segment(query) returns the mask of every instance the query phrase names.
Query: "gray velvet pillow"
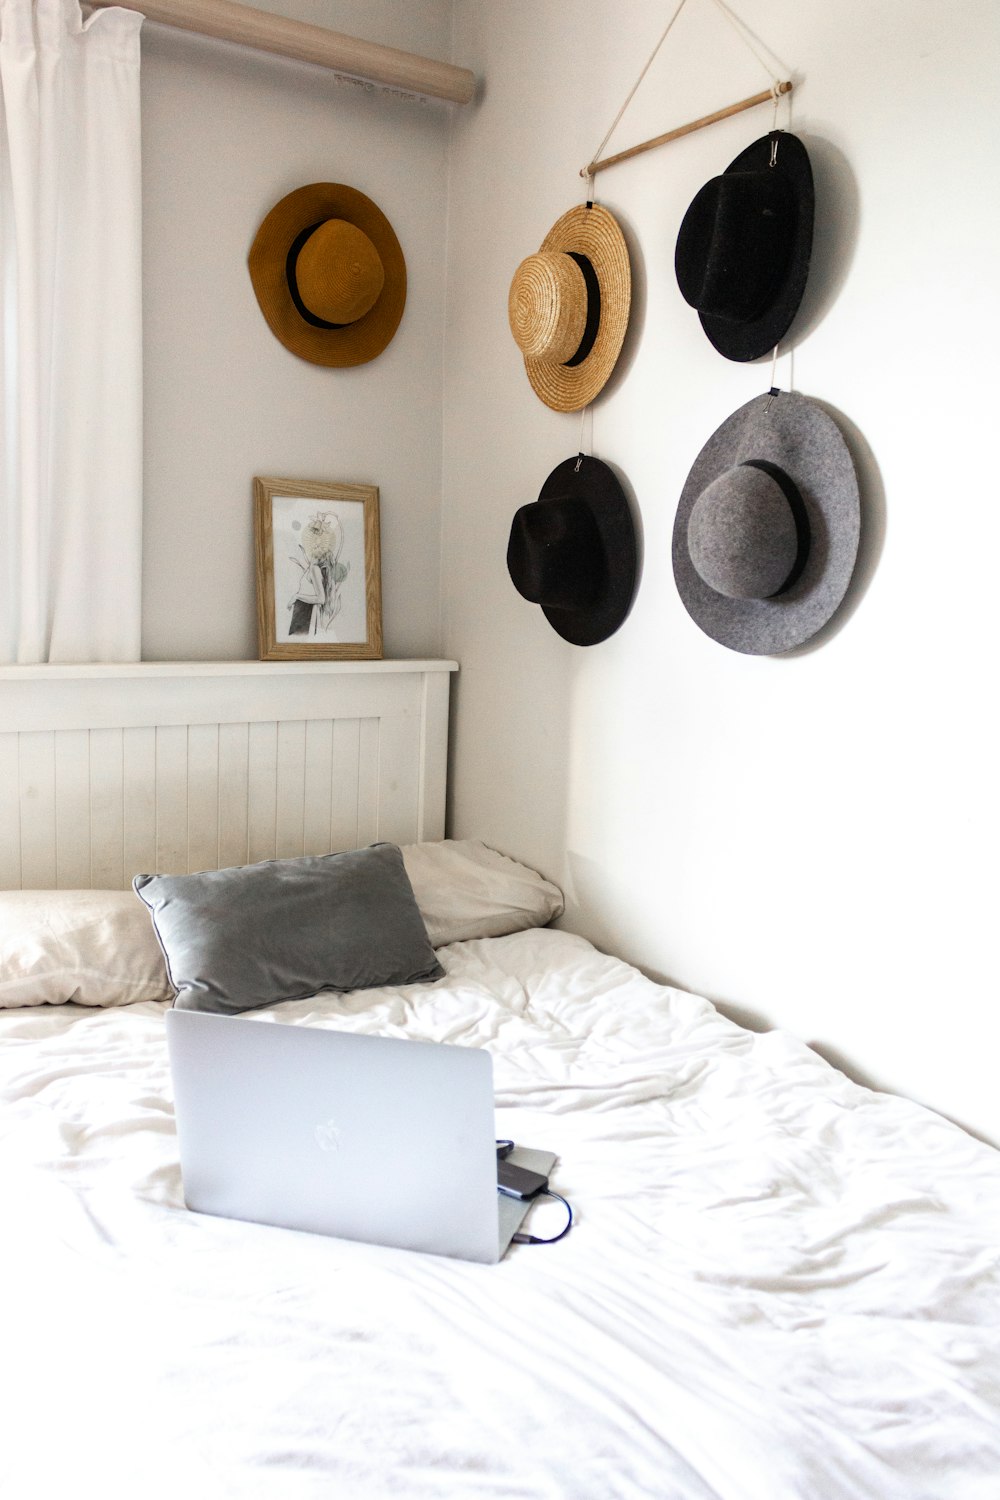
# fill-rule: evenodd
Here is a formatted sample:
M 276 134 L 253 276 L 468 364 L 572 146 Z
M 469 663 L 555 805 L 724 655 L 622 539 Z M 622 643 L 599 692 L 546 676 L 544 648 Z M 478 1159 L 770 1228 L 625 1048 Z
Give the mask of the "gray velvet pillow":
M 253 865 L 187 875 L 135 875 L 132 888 L 149 909 L 173 987 L 185 993 L 184 1007 L 231 1014 L 284 1000 L 302 998 L 326 988 L 341 991 L 435 980 L 444 975 L 433 951 L 397 846 L 379 844 L 348 853 L 270 861 Z

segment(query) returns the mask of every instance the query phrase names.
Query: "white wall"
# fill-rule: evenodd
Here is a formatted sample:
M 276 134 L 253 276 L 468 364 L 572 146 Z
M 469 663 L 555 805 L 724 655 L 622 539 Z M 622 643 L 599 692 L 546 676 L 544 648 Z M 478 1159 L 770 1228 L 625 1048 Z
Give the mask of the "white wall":
M 678 493 L 695 454 L 723 417 L 768 384 L 768 365 L 731 365 L 712 350 L 672 281 L 676 227 L 694 191 L 771 123 L 768 109 L 732 120 L 606 174 L 597 193 L 623 223 L 635 261 L 634 323 L 620 368 L 588 420 L 584 446 L 617 467 L 639 513 L 646 559 L 636 606 L 618 636 L 586 652 L 566 646 L 514 591 L 503 564 L 511 514 L 580 443 L 579 419 L 550 413 L 531 393 L 505 322 L 510 274 L 582 191 L 577 169 L 590 157 L 667 19 L 659 0 L 454 0 L 432 0 L 268 0 L 272 9 L 475 68 L 486 79 L 481 103 L 464 109 L 408 104 L 337 84 L 324 72 L 146 25 L 143 42 L 146 452 L 143 643 L 147 659 L 255 656 L 250 482 L 254 473 L 368 481 L 381 486 L 386 654 L 457 656 L 451 825 L 535 862 L 567 887 L 570 925 L 655 973 L 714 996 L 745 1022 L 786 1025 L 869 1081 L 908 1092 L 1000 1141 L 993 1075 L 999 995 L 993 960 L 997 826 L 993 570 L 1000 510 L 992 462 L 1000 227 L 994 181 L 1000 22 L 993 0 L 873 5 L 859 1 L 738 0 L 738 9 L 797 78 L 790 122 L 809 147 L 818 185 L 817 237 L 810 288 L 778 381 L 825 402 L 843 421 L 861 473 L 867 522 L 857 581 L 846 607 L 815 646 L 787 659 L 745 659 L 714 645 L 689 622 L 672 583 L 669 540 Z M 368 191 L 392 220 L 407 255 L 410 291 L 402 328 L 381 358 L 355 371 L 326 371 L 297 360 L 270 336 L 252 295 L 245 255 L 263 213 L 290 188 L 327 177 Z M 764 78 L 709 0 L 691 0 L 611 144 L 623 146 L 755 90 Z
M 374 483 L 380 487 L 385 654 L 436 655 L 440 648 L 439 601 L 442 343 L 448 107 L 411 103 L 337 82 L 329 72 L 147 24 L 143 27 L 144 359 L 145 440 L 143 653 L 147 659 L 244 658 L 256 656 L 251 484 L 254 475 Z M 249 247 L 265 213 L 291 189 L 318 180 L 342 181 L 372 196 L 395 227 L 408 265 L 408 301 L 400 329 L 382 356 L 357 369 L 329 370 L 298 359 L 271 335 L 254 298 L 246 264 Z M 268 8 L 426 56 L 448 57 L 451 0 L 416 0 L 404 6 L 384 0 L 268 0 Z
M 657 974 L 720 999 L 742 1021 L 786 1026 L 867 1081 L 909 1093 L 1000 1142 L 1000 1011 L 997 976 L 997 588 L 1000 512 L 995 460 L 1000 213 L 996 188 L 1000 14 L 993 0 L 828 1 L 738 0 L 737 9 L 796 77 L 790 123 L 809 148 L 817 183 L 817 233 L 810 289 L 777 381 L 821 401 L 839 416 L 859 466 L 866 512 L 862 556 L 848 604 L 815 644 L 785 659 L 738 657 L 698 632 L 673 588 L 669 546 L 676 501 L 695 454 L 725 416 L 769 385 L 769 364 L 730 364 L 712 349 L 677 290 L 671 267 L 678 223 L 694 192 L 771 124 L 770 108 L 732 119 L 600 176 L 597 195 L 621 220 L 634 255 L 634 321 L 621 368 L 595 407 L 585 446 L 617 468 L 640 514 L 645 566 L 633 614 L 610 642 L 584 651 L 564 644 L 509 584 L 504 559 L 511 515 L 579 445 L 580 419 L 547 411 L 532 393 L 505 324 L 510 275 L 561 213 L 584 197 L 577 169 L 589 160 L 667 20 L 662 0 L 456 0 L 455 58 L 486 76 L 482 105 L 456 113 L 452 134 L 444 425 L 443 650 L 461 660 L 454 725 L 451 832 L 479 836 L 533 862 L 568 889 L 568 924 Z M 767 80 L 709 0 L 691 0 L 612 142 L 620 148 L 755 91 Z

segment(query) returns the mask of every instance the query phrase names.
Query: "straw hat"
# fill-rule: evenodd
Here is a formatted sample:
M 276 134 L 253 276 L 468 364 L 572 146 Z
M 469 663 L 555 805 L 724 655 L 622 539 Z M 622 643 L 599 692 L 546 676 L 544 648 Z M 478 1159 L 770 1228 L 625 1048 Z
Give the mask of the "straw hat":
M 701 188 L 684 216 L 676 243 L 675 270 L 679 287 L 686 301 L 698 310 L 703 329 L 714 347 L 728 359 L 750 361 L 772 351 L 789 328 L 801 302 L 809 270 L 813 235 L 814 189 L 810 159 L 800 139 L 784 131 L 773 131 L 746 148 L 724 171 Z
M 249 271 L 258 303 L 274 335 L 297 356 L 320 365 L 342 367 L 358 365 L 374 359 L 390 343 L 402 316 L 406 295 L 406 269 L 402 250 L 390 223 L 375 203 L 358 190 L 337 183 L 315 183 L 292 191 L 270 210 L 259 228 L 249 254 Z
M 804 643 L 829 620 L 845 595 L 856 562 L 860 530 L 860 500 L 854 464 L 837 424 L 817 403 L 797 394 L 779 393 L 755 398 L 727 418 L 701 450 L 682 490 L 673 532 L 673 569 L 681 599 L 696 624 L 717 642 L 745 654 L 775 654 Z
M 569 412 L 582 409 L 598 395 L 610 376 L 621 350 L 629 319 L 631 288 L 630 264 L 624 236 L 612 213 L 589 202 L 565 213 L 547 234 L 538 252 L 524 260 L 515 273 L 509 292 L 508 313 L 512 334 L 523 355 L 529 381 L 539 398 L 553 410 Z
M 608 466 L 594 458 L 577 455 L 560 464 L 545 480 L 537 501 L 521 507 L 513 519 L 507 551 L 507 569 L 516 588 L 530 602 L 539 604 L 552 627 L 566 640 L 582 647 L 602 642 L 619 628 L 629 611 L 635 589 L 637 569 L 637 543 L 630 505 L 616 476 Z

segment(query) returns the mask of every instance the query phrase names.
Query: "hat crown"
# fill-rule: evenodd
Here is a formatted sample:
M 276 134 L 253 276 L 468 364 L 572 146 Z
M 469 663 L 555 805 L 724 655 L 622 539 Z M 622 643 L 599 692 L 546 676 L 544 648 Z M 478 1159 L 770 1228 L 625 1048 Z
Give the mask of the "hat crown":
M 603 550 L 599 533 L 590 508 L 584 500 L 574 496 L 556 497 L 537 500 L 520 508 L 513 519 L 507 554 L 508 571 L 516 588 L 529 601 L 549 608 L 581 610 L 592 604 L 600 590 L 604 567 Z
M 675 255 L 675 269 L 679 288 L 686 301 L 704 315 L 741 323 L 756 320 L 768 307 L 780 287 L 788 269 L 796 228 L 795 195 L 783 174 L 770 168 L 725 174 L 706 183 L 689 206 L 679 230 Z
M 540 251 L 521 262 L 512 280 L 508 302 L 508 315 L 512 334 L 523 355 L 553 364 L 563 364 L 574 356 L 583 338 L 587 322 L 588 296 L 584 273 L 579 262 L 568 253 L 557 251 Z
M 723 471 L 701 492 L 688 518 L 687 543 L 692 564 L 703 581 L 717 593 L 731 599 L 769 599 L 785 591 L 801 572 L 808 548 L 808 526 L 803 503 L 790 477 L 774 465 L 750 460 Z
M 356 322 L 371 310 L 382 291 L 385 281 L 385 270 L 379 253 L 372 241 L 358 226 L 343 219 L 331 218 L 317 225 L 308 235 L 298 252 L 292 272 L 297 293 L 307 311 L 331 326 L 345 326 Z

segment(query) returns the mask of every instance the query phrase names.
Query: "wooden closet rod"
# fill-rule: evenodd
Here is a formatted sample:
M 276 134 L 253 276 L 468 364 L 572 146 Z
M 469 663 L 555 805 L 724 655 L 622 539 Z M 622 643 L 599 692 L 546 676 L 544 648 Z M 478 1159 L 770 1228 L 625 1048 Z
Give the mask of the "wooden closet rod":
M 784 95 L 793 89 L 792 81 L 784 81 L 777 84 L 774 90 L 767 90 L 684 125 L 611 156 L 592 162 L 580 171 L 580 177 L 589 177 L 606 168 L 750 108 L 774 99 L 775 94 Z
M 123 3 L 151 21 L 326 67 L 342 74 L 392 90 L 463 104 L 471 101 L 476 85 L 475 75 L 470 70 L 356 38 L 312 24 L 291 19 L 228 0 L 86 0 L 94 9 Z

